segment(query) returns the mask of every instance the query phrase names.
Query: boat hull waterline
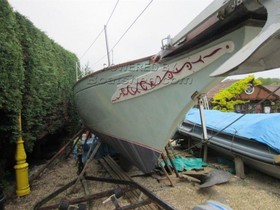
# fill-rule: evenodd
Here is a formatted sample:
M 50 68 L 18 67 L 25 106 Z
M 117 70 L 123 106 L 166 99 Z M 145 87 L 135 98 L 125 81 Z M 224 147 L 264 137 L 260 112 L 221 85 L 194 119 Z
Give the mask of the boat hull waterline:
M 150 172 L 154 169 L 158 162 L 159 157 L 169 140 L 175 133 L 178 125 L 183 121 L 186 112 L 195 104 L 191 96 L 195 93 L 205 93 L 212 87 L 225 77 L 210 77 L 209 75 L 238 52 L 242 51 L 243 47 L 256 38 L 262 30 L 263 25 L 252 25 L 251 22 L 243 21 L 243 22 L 231 27 L 226 31 L 219 31 L 219 36 L 213 40 L 204 39 L 202 44 L 198 43 L 195 39 L 190 43 L 190 48 L 183 51 L 173 53 L 174 55 L 155 61 L 154 57 L 148 57 L 127 63 L 114 66 L 93 73 L 79 80 L 74 87 L 75 101 L 79 115 L 84 125 L 105 142 L 110 145 L 130 162 L 146 173 Z M 218 3 L 222 8 L 224 5 L 223 1 L 218 0 L 208 7 L 208 14 L 213 6 L 212 17 L 215 17 L 219 10 Z M 204 20 L 200 15 L 196 20 Z M 213 26 L 213 31 L 217 32 L 217 27 Z M 196 26 L 190 31 L 194 34 Z M 239 14 L 237 11 L 236 17 L 237 19 Z M 204 17 L 205 21 L 210 17 Z

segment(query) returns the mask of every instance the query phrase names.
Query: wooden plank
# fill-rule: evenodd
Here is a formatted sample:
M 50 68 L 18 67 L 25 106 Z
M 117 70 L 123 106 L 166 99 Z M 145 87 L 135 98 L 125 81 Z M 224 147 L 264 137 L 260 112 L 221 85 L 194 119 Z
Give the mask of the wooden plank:
M 181 177 L 180 176 L 176 168 L 171 156 L 170 155 L 169 151 L 168 150 L 166 146 L 165 149 L 167 156 L 168 157 L 170 161 L 174 171 L 177 177 Z
M 113 178 L 117 178 L 129 181 L 133 181 L 133 179 L 119 167 L 115 161 L 108 155 L 104 157 L 100 161 L 102 164 L 110 174 Z M 138 189 L 126 193 L 126 197 L 130 200 L 131 203 L 135 203 L 139 202 L 139 198 L 141 195 L 141 191 Z M 158 208 L 154 203 L 150 203 L 150 204 L 143 206 L 137 208 L 141 210 L 146 210 L 150 209 L 153 210 L 157 210 Z M 143 199 L 145 199 L 148 197 L 145 195 L 143 195 Z
M 274 155 L 273 161 L 274 159 L 274 163 L 279 164 L 280 162 L 280 155 L 276 155 L 275 157 Z
M 242 158 L 238 156 L 237 155 L 234 159 L 235 165 L 236 175 L 241 178 L 243 179 L 245 178 L 244 165 Z
M 165 169 L 160 162 L 159 165 L 167 178 L 169 181 L 172 187 L 175 187 L 175 185 L 171 178 L 170 177 Z
M 167 168 L 170 175 L 172 175 L 172 170 L 169 165 L 167 159 L 163 153 L 161 155 L 162 159 L 164 162 Z M 159 162 L 159 164 L 160 164 L 160 163 Z
M 181 178 L 186 179 L 190 182 L 194 182 L 198 183 L 202 182 L 198 179 L 188 175 L 184 174 L 182 174 L 180 178 L 183 179 Z

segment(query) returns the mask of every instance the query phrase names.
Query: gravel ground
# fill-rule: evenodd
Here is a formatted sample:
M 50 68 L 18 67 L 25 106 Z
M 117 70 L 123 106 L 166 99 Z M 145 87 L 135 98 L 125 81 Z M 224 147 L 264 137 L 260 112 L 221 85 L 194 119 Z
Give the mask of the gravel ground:
M 187 209 L 191 209 L 196 205 L 201 204 L 209 200 L 214 200 L 220 202 L 229 206 L 233 209 L 239 210 L 245 210 L 268 209 L 275 210 L 280 208 L 280 180 L 265 175 L 251 169 L 244 180 L 233 176 L 229 182 L 203 189 L 199 189 L 198 185 L 188 180 L 177 182 L 175 187 L 171 187 L 168 182 L 159 182 L 155 179 L 151 177 L 138 177 L 133 179 L 146 187 L 153 192 L 159 197 L 169 203 L 177 209 L 182 210 Z M 5 204 L 5 209 L 10 210 L 33 209 L 35 204 L 50 193 L 76 178 L 76 160 L 70 156 L 67 160 L 63 160 L 50 169 L 46 170 L 41 177 L 31 183 L 31 191 L 30 195 L 22 197 L 13 197 L 8 199 Z M 79 183 L 76 192 L 69 195 L 69 190 L 63 193 L 59 196 L 49 202 L 47 205 L 58 203 L 62 199 L 70 199 L 86 195 L 83 189 Z M 92 175 L 104 177 L 109 176 L 97 161 L 94 159 L 87 169 L 87 175 Z M 91 181 L 87 183 L 91 194 L 94 193 L 117 187 L 111 184 Z M 114 205 L 110 202 L 102 204 L 105 199 L 100 199 L 89 206 L 89 209 L 96 209 L 101 210 L 110 209 L 114 209 Z M 129 172 L 131 175 L 142 174 L 135 167 Z M 121 206 L 129 204 L 123 197 L 120 201 Z M 36 172 L 32 169 L 30 173 Z

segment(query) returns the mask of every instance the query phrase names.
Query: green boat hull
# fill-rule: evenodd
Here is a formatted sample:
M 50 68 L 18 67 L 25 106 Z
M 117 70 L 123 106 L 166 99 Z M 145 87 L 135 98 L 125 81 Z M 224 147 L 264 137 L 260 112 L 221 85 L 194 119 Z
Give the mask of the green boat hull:
M 196 94 L 202 96 L 213 86 L 224 79 L 225 73 L 219 77 L 210 77 L 219 67 L 239 53 L 261 34 L 267 18 L 255 20 L 248 16 L 244 11 L 245 3 L 236 7 L 237 9 L 230 14 L 228 22 L 236 23 L 227 27 L 228 21 L 217 19 L 217 14 L 227 5 L 217 2 L 213 5 L 213 14 L 207 10 L 210 15 L 201 22 L 197 22 L 197 26 L 205 27 L 204 32 L 201 36 L 201 28 L 195 27 L 185 33 L 185 28 L 181 34 L 185 38 L 199 30 L 196 36 L 183 44 L 174 44 L 172 50 L 164 50 L 161 54 L 114 66 L 95 72 L 79 80 L 74 87 L 75 101 L 79 115 L 84 125 L 132 163 L 144 172 L 151 172 L 158 163 L 158 159 L 170 139 L 176 131 L 177 127 L 182 121 L 187 111 L 196 103 L 192 97 Z M 216 22 L 205 26 L 208 21 L 215 18 Z M 244 13 L 242 21 L 240 19 L 240 11 Z M 201 21 L 201 15 L 196 19 Z

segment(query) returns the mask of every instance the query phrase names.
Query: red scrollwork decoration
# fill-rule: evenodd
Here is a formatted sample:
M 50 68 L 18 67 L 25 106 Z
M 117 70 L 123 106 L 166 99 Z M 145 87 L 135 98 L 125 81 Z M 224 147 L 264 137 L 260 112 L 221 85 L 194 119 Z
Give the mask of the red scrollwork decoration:
M 173 79 L 175 75 L 179 74 L 184 70 L 185 70 L 189 71 L 193 69 L 193 65 L 194 65 L 198 63 L 205 63 L 203 59 L 208 58 L 216 54 L 216 53 L 222 49 L 221 47 L 214 50 L 210 53 L 209 54 L 202 57 L 200 54 L 199 58 L 195 61 L 191 61 L 193 62 L 188 61 L 186 62 L 179 68 L 176 67 L 174 70 L 166 70 L 165 74 L 163 76 L 157 75 L 153 78 L 152 77 L 149 81 L 145 80 L 138 81 L 131 86 L 130 84 L 125 87 L 121 88 L 120 91 L 119 95 L 113 99 L 112 100 L 113 103 L 128 95 L 134 96 L 143 92 L 151 90 L 158 86 L 164 81 L 167 80 L 165 79 L 171 80 Z

